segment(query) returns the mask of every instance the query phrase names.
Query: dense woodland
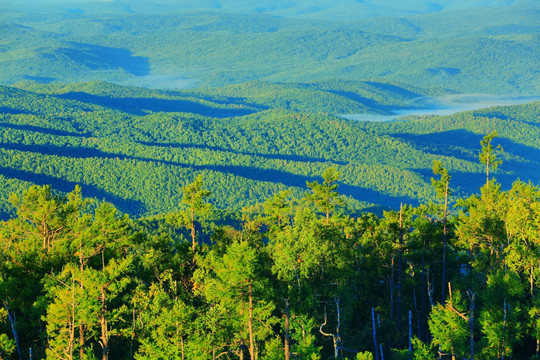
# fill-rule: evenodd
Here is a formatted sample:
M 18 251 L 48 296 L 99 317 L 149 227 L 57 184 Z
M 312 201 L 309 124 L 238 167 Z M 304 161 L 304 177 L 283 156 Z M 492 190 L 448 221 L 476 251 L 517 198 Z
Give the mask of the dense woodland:
M 261 80 L 276 82 L 308 82 L 329 79 L 395 81 L 441 92 L 520 94 L 535 94 L 540 90 L 538 79 L 538 61 L 540 57 L 539 16 L 538 2 L 531 0 L 490 2 L 517 4 L 503 8 L 475 6 L 473 10 L 449 11 L 399 18 L 390 16 L 387 8 L 383 16 L 367 19 L 356 16 L 347 9 L 373 3 L 375 12 L 382 10 L 375 2 L 343 1 L 348 4 L 329 19 L 314 20 L 272 16 L 266 13 L 250 13 L 238 8 L 238 13 L 176 10 L 172 7 L 157 12 L 150 9 L 136 10 L 137 4 L 123 4 L 119 1 L 83 2 L 46 6 L 42 2 L 35 6 L 13 5 L 6 1 L 0 5 L 0 84 L 12 84 L 19 80 L 77 82 L 97 79 L 127 84 L 169 88 L 189 86 L 214 86 Z M 444 0 L 442 4 L 468 2 Z M 225 1 L 209 1 L 217 6 Z M 394 2 L 410 4 L 416 1 Z
M 437 201 L 414 206 L 405 204 L 379 217 L 370 212 L 354 217 L 346 211 L 346 198 L 339 194 L 340 174 L 334 167 L 327 167 L 320 181 L 307 182 L 307 191 L 300 197 L 292 197 L 290 190 L 277 193 L 260 204 L 244 208 L 233 217 L 213 209 L 202 175 L 186 186 L 176 212 L 138 219 L 128 218 L 107 202 L 94 206 L 82 196 L 79 186 L 65 196 L 46 186 L 33 186 L 9 197 L 17 214 L 0 225 L 1 262 L 0 295 L 3 304 L 0 349 L 1 358 L 26 358 L 71 359 L 379 359 L 434 359 L 439 356 L 471 359 L 538 358 L 540 339 L 539 287 L 540 283 L 540 188 L 518 180 L 505 192 L 491 174 L 501 163 L 495 132 L 482 138 L 479 159 L 485 171 L 485 182 L 477 193 L 461 200 L 452 195 L 452 175 L 436 160 L 433 165 L 432 190 Z
M 284 1 L 198 0 L 37 2 L 4 0 L 0 7 L 0 359 L 44 359 L 321 360 L 540 359 L 540 101 L 532 101 L 540 90 L 540 8 L 535 0 L 332 1 Z M 437 108 L 441 97 L 481 93 L 527 95 L 530 104 L 497 106 L 445 116 L 413 116 L 390 122 L 355 121 L 344 114 L 392 115 L 402 110 Z
M 458 197 L 466 197 L 477 191 L 483 171 L 476 158 L 482 137 L 494 130 L 498 130 L 504 165 L 498 169 L 497 177 L 506 190 L 516 178 L 538 184 L 540 179 L 537 169 L 540 156 L 540 103 L 491 108 L 445 116 L 429 116 L 385 123 L 361 122 L 341 118 L 326 112 L 330 108 L 346 110 L 349 104 L 369 104 L 373 112 L 382 112 L 419 95 L 413 89 L 386 83 L 331 81 L 309 85 L 250 83 L 228 87 L 219 95 L 221 88 L 174 91 L 152 90 L 96 82 L 66 85 L 22 83 L 15 87 L 0 87 L 0 187 L 0 205 L 4 219 L 14 210 L 8 202 L 9 193 L 21 191 L 31 185 L 51 185 L 54 189 L 68 193 L 79 183 L 84 196 L 113 203 L 120 210 L 134 217 L 175 211 L 182 198 L 181 188 L 200 175 L 204 175 L 206 187 L 214 194 L 212 201 L 216 208 L 236 210 L 262 201 L 283 190 L 291 190 L 293 197 L 301 197 L 307 181 L 317 180 L 327 167 L 334 166 L 341 174 L 341 193 L 349 197 L 350 212 L 367 209 L 380 215 L 383 209 L 399 208 L 401 201 L 416 205 L 434 199 L 430 182 L 432 162 L 439 159 L 454 175 L 455 192 Z M 319 88 L 317 102 L 312 101 L 314 88 Z M 339 95 L 330 91 L 332 87 L 347 93 Z M 232 88 L 244 90 L 235 97 Z M 286 108 L 285 99 L 291 104 L 300 104 Z

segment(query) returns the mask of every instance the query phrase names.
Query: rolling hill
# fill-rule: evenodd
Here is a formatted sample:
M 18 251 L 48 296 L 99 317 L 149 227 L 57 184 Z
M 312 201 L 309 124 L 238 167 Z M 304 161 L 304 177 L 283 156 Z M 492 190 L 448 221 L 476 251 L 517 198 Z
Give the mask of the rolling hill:
M 78 82 L 98 79 L 126 84 L 162 88 L 176 88 L 188 86 L 217 86 L 255 81 L 290 82 L 311 82 L 333 79 L 363 81 L 396 82 L 439 91 L 464 93 L 537 94 L 540 88 L 538 72 L 540 55 L 539 18 L 540 9 L 533 4 L 465 9 L 447 1 L 444 6 L 456 10 L 404 17 L 380 17 L 356 20 L 352 22 L 285 18 L 270 15 L 265 11 L 254 13 L 205 12 L 180 10 L 165 14 L 88 12 L 25 12 L 7 8 L 0 16 L 0 23 L 6 34 L 1 41 L 0 64 L 0 83 L 10 84 L 27 79 L 45 82 Z
M 503 165 L 496 177 L 507 187 L 516 177 L 538 183 L 539 127 L 540 103 L 467 112 L 445 117 L 425 117 L 387 123 L 357 122 L 343 119 L 318 110 L 314 104 L 295 105 L 312 98 L 315 87 L 322 98 L 314 102 L 324 111 L 352 102 L 351 97 L 321 90 L 332 83 L 319 83 L 294 87 L 290 84 L 283 86 L 291 90 L 293 105 L 267 101 L 267 91 L 275 89 L 275 84 L 256 86 L 252 83 L 224 89 L 177 91 L 164 91 L 120 86 L 99 82 L 67 85 L 27 83 L 18 88 L 2 86 L 0 94 L 0 154 L 2 166 L 0 173 L 3 179 L 2 210 L 7 212 L 7 195 L 31 183 L 48 184 L 61 191 L 70 191 L 77 184 L 81 184 L 84 195 L 112 202 L 122 210 L 136 216 L 173 211 L 181 202 L 181 188 L 198 174 L 204 174 L 205 183 L 214 194 L 213 202 L 220 208 L 238 208 L 261 200 L 280 190 L 288 189 L 300 194 L 307 181 L 317 180 L 326 167 L 335 166 L 341 173 L 341 192 L 350 198 L 355 209 L 398 206 L 401 201 L 416 203 L 432 199 L 434 195 L 430 183 L 432 161 L 438 158 L 451 171 L 457 196 L 476 191 L 483 182 L 482 168 L 477 160 L 480 139 L 487 133 L 497 129 L 504 149 Z M 235 94 L 235 87 L 252 95 L 228 97 L 222 94 Z M 374 91 L 371 97 L 381 96 L 381 86 L 369 84 Z M 403 88 L 394 101 L 400 102 L 407 93 Z

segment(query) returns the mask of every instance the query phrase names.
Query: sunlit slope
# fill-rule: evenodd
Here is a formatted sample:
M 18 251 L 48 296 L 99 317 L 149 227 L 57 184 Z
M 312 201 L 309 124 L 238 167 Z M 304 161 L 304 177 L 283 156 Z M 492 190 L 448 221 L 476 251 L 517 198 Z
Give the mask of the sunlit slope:
M 450 92 L 518 93 L 537 94 L 540 90 L 538 71 L 540 67 L 540 16 L 538 8 L 525 8 L 514 6 L 502 8 L 480 8 L 401 18 L 383 18 L 363 20 L 347 23 L 279 18 L 263 14 L 189 13 L 168 15 L 112 14 L 100 16 L 82 13 L 68 17 L 51 14 L 36 16 L 17 13 L 0 16 L 0 21 L 21 23 L 27 31 L 19 31 L 17 25 L 3 25 L 11 28 L 10 35 L 3 40 L 3 51 L 0 55 L 0 73 L 3 84 L 27 78 L 48 81 L 74 81 L 97 79 L 170 87 L 176 83 L 166 80 L 184 78 L 192 85 L 211 86 L 260 80 L 282 82 L 310 82 L 328 79 L 394 81 L 424 88 L 435 88 Z
M 501 136 L 500 141 L 507 151 L 503 165 L 497 175 L 506 186 L 507 179 L 518 177 L 538 183 L 536 168 L 540 149 L 537 123 L 540 112 L 538 104 L 499 108 L 445 117 L 425 118 L 403 123 L 381 124 L 348 121 L 323 113 L 298 112 L 276 108 L 266 109 L 251 101 L 226 101 L 226 97 L 190 92 L 170 92 L 122 87 L 101 83 L 63 86 L 29 85 L 26 90 L 7 87 L 0 87 L 0 175 L 3 181 L 2 206 L 6 209 L 6 194 L 29 183 L 48 184 L 67 192 L 80 183 L 85 195 L 113 202 L 124 211 L 137 215 L 174 210 L 181 200 L 181 187 L 202 173 L 218 207 L 235 208 L 259 201 L 277 191 L 289 188 L 298 194 L 308 181 L 316 180 L 328 166 L 335 166 L 342 174 L 341 191 L 354 199 L 353 205 L 359 209 L 375 205 L 395 207 L 402 201 L 415 203 L 434 197 L 429 181 L 433 159 L 440 159 L 451 170 L 459 194 L 476 190 L 483 182 L 482 168 L 476 159 L 482 135 L 497 128 Z
M 367 113 L 375 113 L 384 114 L 388 113 L 394 108 L 406 108 L 412 106 L 414 100 L 420 97 L 432 94 L 432 89 L 417 88 L 403 84 L 382 82 L 358 81 L 341 81 L 335 80 L 328 80 L 304 83 L 277 83 L 256 81 L 214 88 L 206 88 L 199 90 L 191 90 L 190 93 L 199 94 L 199 96 L 226 96 L 230 99 L 252 103 L 263 108 L 279 108 L 304 112 L 324 112 L 334 114 Z

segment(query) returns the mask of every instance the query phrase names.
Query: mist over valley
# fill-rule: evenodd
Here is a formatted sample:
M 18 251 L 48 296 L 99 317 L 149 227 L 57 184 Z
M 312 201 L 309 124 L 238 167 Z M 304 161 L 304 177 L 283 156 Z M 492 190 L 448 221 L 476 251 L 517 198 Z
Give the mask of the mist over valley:
M 540 359 L 540 2 L 529 0 L 0 0 L 0 341 L 0 359 L 129 360 L 179 359 L 202 360 L 347 360 Z
M 427 97 L 412 100 L 411 107 L 391 109 L 391 114 L 343 114 L 342 117 L 347 119 L 361 121 L 393 121 L 398 120 L 412 116 L 416 117 L 429 116 L 445 116 L 467 111 L 471 111 L 499 106 L 505 106 L 518 105 L 540 101 L 540 97 L 536 96 L 515 96 L 475 94 L 464 94 L 460 95 L 448 95 L 440 97 Z
M 469 141 L 465 149 L 458 135 L 452 151 L 437 151 L 437 134 L 424 139 L 411 135 L 421 130 L 389 129 L 363 123 L 386 121 L 405 117 L 426 130 L 431 120 L 420 123 L 411 120 L 438 114 L 447 125 L 437 128 L 443 134 L 457 129 L 453 119 L 474 115 L 479 109 L 533 103 L 539 99 L 540 19 L 538 5 L 530 1 L 348 1 L 321 1 L 315 6 L 305 1 L 280 1 L 251 3 L 239 0 L 190 2 L 184 1 L 84 1 L 64 2 L 59 0 L 42 2 L 2 2 L 0 24 L 3 34 L 0 44 L 0 83 L 5 85 L 2 109 L 5 152 L 32 155 L 46 162 L 53 155 L 69 162 L 88 162 L 88 158 L 71 158 L 57 147 L 67 138 L 52 135 L 64 130 L 97 139 L 96 143 L 75 141 L 76 154 L 93 154 L 107 163 L 115 153 L 122 163 L 158 161 L 172 172 L 210 172 L 217 179 L 212 189 L 221 196 L 215 202 L 224 207 L 255 203 L 276 189 L 290 188 L 301 192 L 307 180 L 316 179 L 326 166 L 335 165 L 342 168 L 344 192 L 358 202 L 357 208 L 373 206 L 395 207 L 402 199 L 416 203 L 431 198 L 428 172 L 433 158 L 440 154 L 451 171 L 480 173 L 471 153 L 479 145 L 480 135 L 498 129 L 504 141 L 517 141 L 528 148 L 516 148 L 508 162 L 533 161 L 537 144 L 534 138 L 536 118 L 519 120 L 521 126 L 532 127 L 525 142 L 505 129 L 491 120 L 484 124 L 466 123 L 461 135 Z M 94 190 L 109 188 L 109 199 L 125 198 L 135 201 L 124 210 L 136 215 L 171 210 L 178 193 L 155 189 L 158 199 L 150 204 L 137 184 L 110 190 L 110 180 L 88 177 L 87 170 L 72 171 L 56 169 L 42 173 L 57 182 L 80 183 Z M 5 168 L 3 175 L 13 179 L 14 189 L 25 181 L 36 182 L 36 171 L 14 163 Z M 70 110 L 66 120 L 56 119 L 55 113 L 14 102 L 10 94 L 43 102 L 44 109 L 83 107 L 86 111 Z M 233 188 L 254 182 L 246 199 L 223 194 L 223 176 Z M 528 166 L 508 165 L 508 180 L 514 174 L 524 179 L 537 179 Z M 378 184 L 371 180 L 353 180 L 356 173 L 365 167 L 387 179 Z M 339 115 L 362 122 L 340 120 L 348 131 L 328 137 L 329 125 Z M 280 134 L 296 116 L 305 119 L 305 131 Z M 184 176 L 168 174 L 163 177 L 180 189 Z M 459 184 L 459 193 L 470 193 L 478 186 L 473 182 Z M 264 128 L 266 121 L 281 123 L 278 133 Z M 394 176 L 408 178 L 406 183 L 391 184 Z M 110 140 L 119 144 L 120 154 L 109 148 Z M 328 138 L 318 144 L 315 133 Z M 24 132 L 21 140 L 12 131 Z M 147 182 L 158 181 L 148 174 Z M 364 136 L 373 131 L 377 137 Z

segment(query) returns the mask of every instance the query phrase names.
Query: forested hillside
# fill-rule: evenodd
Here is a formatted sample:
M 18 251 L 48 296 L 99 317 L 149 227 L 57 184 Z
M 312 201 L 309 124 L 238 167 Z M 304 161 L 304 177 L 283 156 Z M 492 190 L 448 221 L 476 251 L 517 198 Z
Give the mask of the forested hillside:
M 540 180 L 537 169 L 540 149 L 538 124 L 540 103 L 486 109 L 443 117 L 427 117 L 384 123 L 350 121 L 328 114 L 330 110 L 349 112 L 360 108 L 381 113 L 418 95 L 410 90 L 387 84 L 365 83 L 343 84 L 335 90 L 329 90 L 331 83 L 316 83 L 304 85 L 252 83 L 219 89 L 181 91 L 165 91 L 126 87 L 99 82 L 81 84 L 61 85 L 21 84 L 21 88 L 1 87 L 0 129 L 3 188 L 1 205 L 4 216 L 9 210 L 7 196 L 12 191 L 19 191 L 30 184 L 47 185 L 67 193 L 80 183 L 84 195 L 111 202 L 121 210 L 135 216 L 161 213 L 176 210 L 181 201 L 181 188 L 200 174 L 204 175 L 207 186 L 214 194 L 212 204 L 221 209 L 237 209 L 260 201 L 288 188 L 297 196 L 305 189 L 306 181 L 315 181 L 326 168 L 333 166 L 341 172 L 342 193 L 350 198 L 351 206 L 358 210 L 373 207 L 395 208 L 403 201 L 415 204 L 434 198 L 429 178 L 433 160 L 438 159 L 454 173 L 456 192 L 461 195 L 475 193 L 482 183 L 482 170 L 477 160 L 480 138 L 495 129 L 499 132 L 498 142 L 506 150 L 501 155 L 505 162 L 496 175 L 506 189 L 516 177 L 537 184 Z
M 536 94 L 540 89 L 538 78 L 540 39 L 539 8 L 526 2 L 520 6 L 508 6 L 503 9 L 478 7 L 473 10 L 459 10 L 405 17 L 380 17 L 346 22 L 283 18 L 270 15 L 268 11 L 257 13 L 202 12 L 179 10 L 165 14 L 140 11 L 113 12 L 118 8 L 106 9 L 106 4 L 82 11 L 53 8 L 46 11 L 24 11 L 6 5 L 0 16 L 0 26 L 3 35 L 0 41 L 0 83 L 9 84 L 22 80 L 77 82 L 96 79 L 161 88 L 225 85 L 259 80 L 283 82 L 309 82 L 330 79 L 393 81 L 445 92 L 507 93 Z
M 10 197 L 17 215 L 0 224 L 0 294 L 3 305 L 0 315 L 0 355 L 4 358 L 83 359 L 273 359 L 406 359 L 425 360 L 454 357 L 476 359 L 538 359 L 540 339 L 539 273 L 540 189 L 517 180 L 507 192 L 489 175 L 500 162 L 493 133 L 482 139 L 480 155 L 487 178 L 479 193 L 462 200 L 453 195 L 453 175 L 436 161 L 433 167 L 433 187 L 437 201 L 415 207 L 406 204 L 379 217 L 368 212 L 356 218 L 345 211 L 347 204 L 340 195 L 340 174 L 332 167 L 323 171 L 323 181 L 309 182 L 307 191 L 295 197 L 288 191 L 276 193 L 259 205 L 243 209 L 234 222 L 224 226 L 208 201 L 215 195 L 207 190 L 202 175 L 183 188 L 183 197 L 176 210 L 166 215 L 133 220 L 120 214 L 111 204 L 94 205 L 81 197 L 79 186 L 65 196 L 54 192 L 51 188 L 34 186 Z
M 537 0 L 258 0 L 103 0 L 0 0 L 0 359 L 109 360 L 245 360 L 450 360 L 540 360 L 540 8 Z

